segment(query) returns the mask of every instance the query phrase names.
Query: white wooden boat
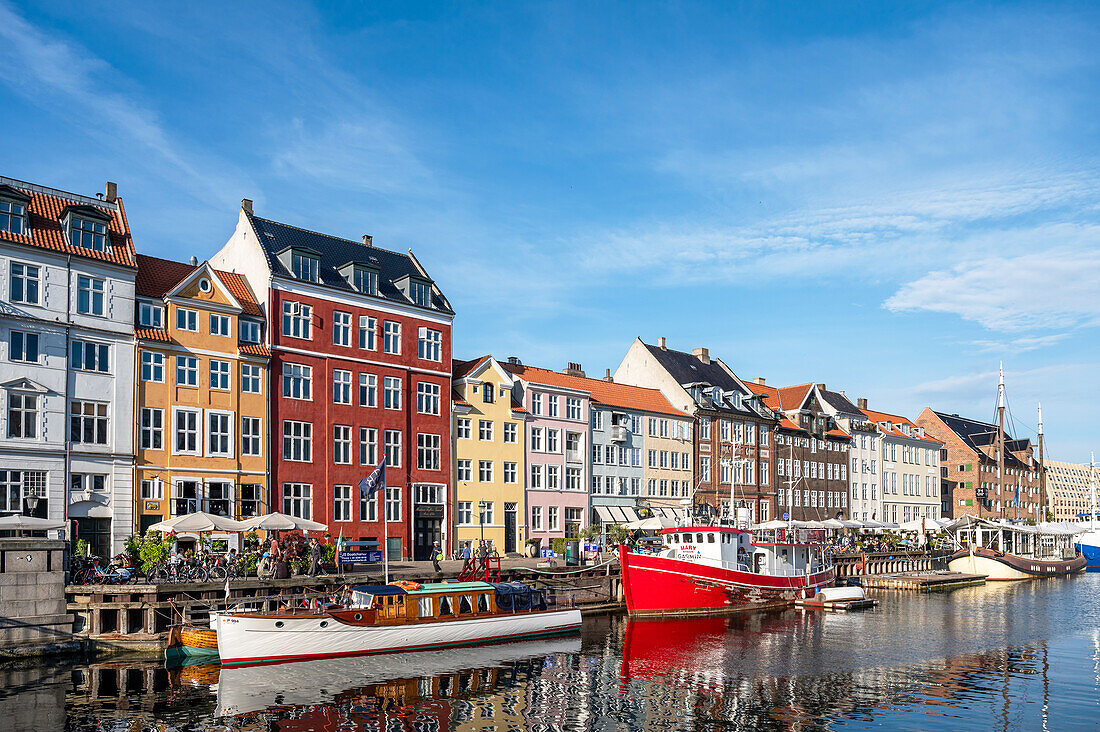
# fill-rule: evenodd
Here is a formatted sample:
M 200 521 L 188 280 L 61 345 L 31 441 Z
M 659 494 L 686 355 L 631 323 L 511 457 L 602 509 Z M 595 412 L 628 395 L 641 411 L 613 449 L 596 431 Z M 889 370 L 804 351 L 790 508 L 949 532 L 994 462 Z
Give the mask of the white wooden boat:
M 354 588 L 347 603 L 304 608 L 288 607 L 276 613 L 246 612 L 221 613 L 215 617 L 219 654 L 223 665 L 258 664 L 443 648 L 549 637 L 578 632 L 581 620 L 578 609 L 547 609 L 543 593 L 520 583 L 461 583 L 366 585 Z
M 1074 530 L 1052 525 L 1033 526 L 981 519 L 971 516 L 965 516 L 944 528 L 954 535 L 959 548 L 949 559 L 948 570 L 964 574 L 984 575 L 988 581 L 1011 581 L 1072 574 L 1086 569 L 1086 558 L 1073 547 Z

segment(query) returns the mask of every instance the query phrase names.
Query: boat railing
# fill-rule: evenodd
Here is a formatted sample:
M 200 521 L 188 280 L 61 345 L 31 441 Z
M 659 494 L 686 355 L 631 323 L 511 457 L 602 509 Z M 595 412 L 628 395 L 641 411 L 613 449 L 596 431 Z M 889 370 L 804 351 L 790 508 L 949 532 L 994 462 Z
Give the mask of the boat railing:
M 722 560 L 712 561 L 707 563 L 725 570 L 736 571 L 767 576 L 781 576 L 785 577 L 804 576 L 808 574 L 817 574 L 828 570 L 832 566 L 816 563 L 811 564 L 808 573 L 805 568 L 783 567 L 763 572 L 756 572 L 747 564 L 743 562 L 734 562 Z

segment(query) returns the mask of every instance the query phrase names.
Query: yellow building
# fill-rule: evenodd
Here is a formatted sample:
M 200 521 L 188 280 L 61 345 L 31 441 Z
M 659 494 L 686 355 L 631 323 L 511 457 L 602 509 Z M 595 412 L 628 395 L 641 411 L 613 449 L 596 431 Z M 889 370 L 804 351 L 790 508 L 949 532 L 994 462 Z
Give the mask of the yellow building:
M 241 519 L 268 511 L 268 352 L 262 344 L 265 319 L 251 291 L 239 275 L 215 270 L 208 264 L 187 264 L 138 255 L 137 295 L 136 442 L 136 530 L 141 531 L 163 519 L 200 510 Z
M 526 535 L 525 478 L 525 420 L 528 414 L 513 398 L 514 378 L 490 355 L 470 361 L 455 361 L 452 368 L 453 472 L 455 477 L 454 504 L 455 549 L 468 542 L 475 550 L 482 537 L 502 554 L 523 552 Z

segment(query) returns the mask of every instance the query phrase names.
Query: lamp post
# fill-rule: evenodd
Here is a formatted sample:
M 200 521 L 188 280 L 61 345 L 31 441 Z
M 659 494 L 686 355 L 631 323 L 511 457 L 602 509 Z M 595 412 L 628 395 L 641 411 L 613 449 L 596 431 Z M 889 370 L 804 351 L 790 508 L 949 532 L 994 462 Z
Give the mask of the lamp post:
M 487 504 L 485 500 L 481 500 L 478 505 L 479 507 L 479 521 L 481 542 L 484 543 L 484 523 L 485 511 Z
M 26 497 L 26 502 L 29 513 L 25 515 L 33 517 L 36 511 L 40 498 L 36 495 L 31 495 Z

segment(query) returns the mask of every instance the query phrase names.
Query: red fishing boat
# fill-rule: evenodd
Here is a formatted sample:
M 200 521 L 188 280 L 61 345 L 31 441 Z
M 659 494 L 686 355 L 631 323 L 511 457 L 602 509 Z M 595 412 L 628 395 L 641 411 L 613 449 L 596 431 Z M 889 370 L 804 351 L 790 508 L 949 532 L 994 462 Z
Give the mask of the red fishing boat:
M 641 553 L 626 545 L 620 546 L 621 573 L 627 607 L 629 615 L 705 614 L 790 606 L 797 598 L 812 597 L 820 587 L 830 586 L 835 580 L 834 568 L 826 562 L 821 546 L 809 541 L 809 531 L 805 529 L 780 529 L 762 533 L 756 542 L 749 530 L 721 526 L 692 526 L 665 529 L 660 532 L 662 543 L 658 553 Z

